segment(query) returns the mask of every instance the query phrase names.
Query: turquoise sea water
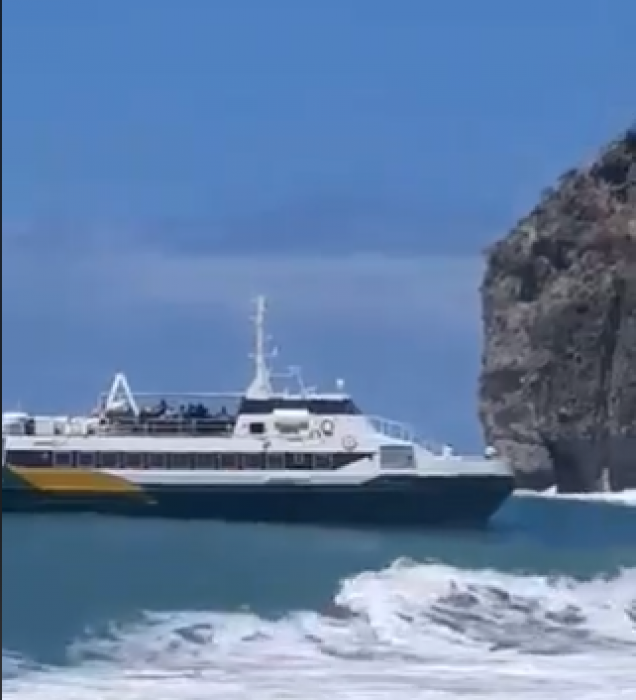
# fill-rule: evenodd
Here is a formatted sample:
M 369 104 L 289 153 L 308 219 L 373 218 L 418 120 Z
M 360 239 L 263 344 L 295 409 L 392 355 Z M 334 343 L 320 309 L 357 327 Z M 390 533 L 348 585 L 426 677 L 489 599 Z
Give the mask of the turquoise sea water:
M 3 517 L 3 697 L 60 700 L 163 698 L 201 699 L 378 698 L 558 698 L 576 694 L 579 700 L 614 697 L 636 698 L 636 508 L 628 505 L 517 496 L 501 511 L 489 531 L 480 533 L 390 533 L 109 519 L 97 517 Z

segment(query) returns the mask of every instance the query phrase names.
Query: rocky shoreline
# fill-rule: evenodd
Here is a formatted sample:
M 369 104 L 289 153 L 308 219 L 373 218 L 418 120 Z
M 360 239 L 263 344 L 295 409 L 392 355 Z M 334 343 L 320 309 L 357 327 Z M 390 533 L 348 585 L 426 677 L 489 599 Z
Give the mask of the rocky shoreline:
M 636 125 L 605 148 L 593 162 L 565 173 L 555 187 L 546 192 L 538 206 L 505 237 L 490 248 L 481 292 L 485 341 L 479 392 L 481 421 L 486 440 L 513 464 L 521 488 L 542 490 L 555 486 L 564 493 L 636 489 Z

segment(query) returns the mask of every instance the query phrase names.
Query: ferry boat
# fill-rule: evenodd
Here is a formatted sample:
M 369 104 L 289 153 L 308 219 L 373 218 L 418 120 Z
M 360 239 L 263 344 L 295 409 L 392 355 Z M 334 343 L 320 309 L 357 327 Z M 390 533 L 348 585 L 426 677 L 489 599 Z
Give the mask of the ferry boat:
M 78 417 L 36 415 L 24 412 L 3 412 L 2 513 L 93 513 L 152 518 L 205 519 L 238 522 L 391 527 L 484 526 L 513 491 L 514 479 L 510 469 L 488 450 L 478 457 L 456 456 L 449 447 L 437 449 L 418 441 L 404 425 L 365 415 L 339 381 L 333 394 L 306 388 L 298 371 L 291 372 L 299 388 L 294 392 L 275 390 L 265 327 L 266 303 L 260 296 L 253 321 L 255 326 L 254 377 L 246 392 L 230 394 L 168 395 L 133 394 L 124 374 L 118 374 L 92 414 Z

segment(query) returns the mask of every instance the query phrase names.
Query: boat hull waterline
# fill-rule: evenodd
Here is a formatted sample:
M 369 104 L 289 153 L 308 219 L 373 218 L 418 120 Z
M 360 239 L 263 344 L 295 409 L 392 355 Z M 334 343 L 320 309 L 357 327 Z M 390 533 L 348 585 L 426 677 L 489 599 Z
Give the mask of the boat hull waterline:
M 137 484 L 118 476 L 96 472 L 75 473 L 74 484 L 60 472 L 56 483 L 54 470 L 5 467 L 3 471 L 2 514 L 96 514 L 144 518 L 157 518 L 191 520 L 211 520 L 231 522 L 381 527 L 481 527 L 486 525 L 515 489 L 513 479 L 505 474 L 449 475 L 379 475 L 357 484 L 295 482 L 293 474 L 257 483 L 151 483 Z

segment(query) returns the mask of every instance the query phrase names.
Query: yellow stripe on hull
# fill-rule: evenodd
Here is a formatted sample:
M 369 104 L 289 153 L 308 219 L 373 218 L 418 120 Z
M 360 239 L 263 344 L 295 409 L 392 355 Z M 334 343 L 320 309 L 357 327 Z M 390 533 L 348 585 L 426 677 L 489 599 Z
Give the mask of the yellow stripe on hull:
M 67 492 L 125 494 L 143 494 L 143 489 L 137 485 L 119 477 L 103 472 L 70 468 L 44 468 L 10 467 L 11 471 L 24 482 L 36 490 L 51 492 Z

